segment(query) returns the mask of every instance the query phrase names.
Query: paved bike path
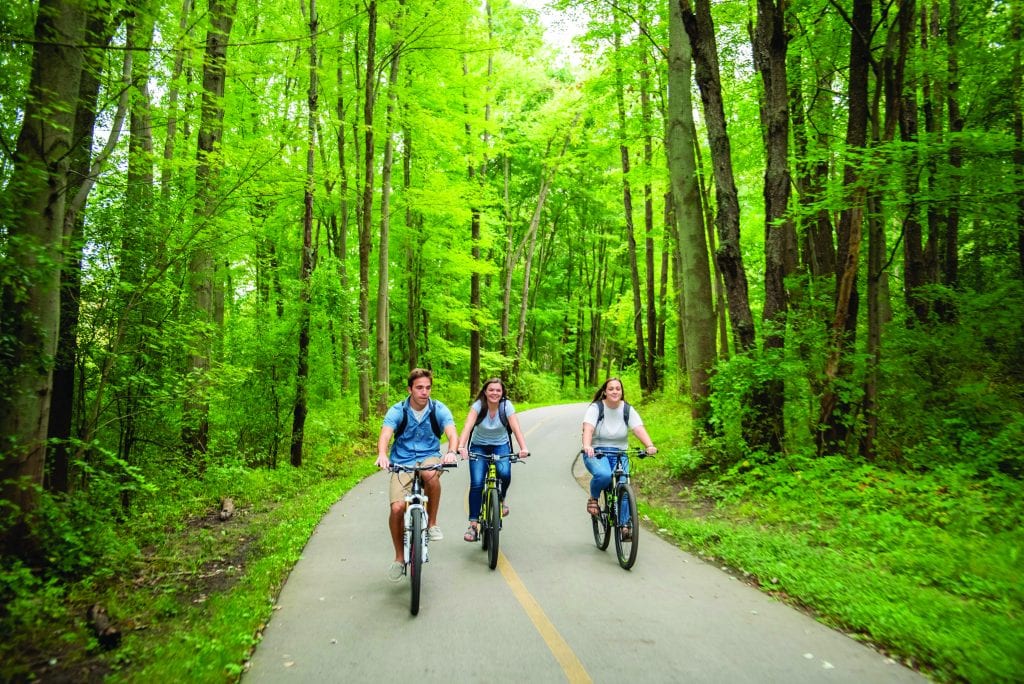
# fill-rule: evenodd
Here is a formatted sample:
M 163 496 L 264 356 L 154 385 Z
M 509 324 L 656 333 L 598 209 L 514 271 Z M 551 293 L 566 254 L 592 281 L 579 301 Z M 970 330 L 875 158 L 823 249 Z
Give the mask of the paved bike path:
M 519 417 L 533 455 L 524 465 L 513 465 L 513 483 L 508 500 L 511 510 L 501 536 L 499 569 L 489 570 L 481 546 L 463 542 L 469 470 L 465 463 L 444 475 L 440 519 L 446 538 L 430 545 L 430 562 L 425 565 L 419 616 L 410 616 L 408 582 L 390 583 L 385 575 L 392 553 L 387 528 L 387 474 L 375 474 L 356 486 L 323 517 L 280 594 L 275 611 L 245 675 L 244 682 L 374 682 L 399 679 L 430 682 L 777 682 L 924 682 L 919 675 L 662 540 L 648 528 L 641 532 L 637 564 L 625 572 L 616 563 L 613 545 L 605 553 L 594 547 L 585 496 L 570 470 L 578 447 L 583 404 L 575 404 L 523 411 Z

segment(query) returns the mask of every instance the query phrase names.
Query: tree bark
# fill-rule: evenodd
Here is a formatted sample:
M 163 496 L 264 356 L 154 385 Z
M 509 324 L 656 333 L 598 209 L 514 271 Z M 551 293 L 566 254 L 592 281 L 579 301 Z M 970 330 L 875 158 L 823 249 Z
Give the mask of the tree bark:
M 0 379 L 0 440 L 5 457 L 0 464 L 0 494 L 19 517 L 34 510 L 38 503 L 38 487 L 42 486 L 52 389 L 52 373 L 59 329 L 61 254 L 64 238 L 65 214 L 71 156 L 75 147 L 72 138 L 83 70 L 83 43 L 87 17 L 85 3 L 57 0 L 40 0 L 34 32 L 35 46 L 21 129 L 16 142 L 12 175 L 5 190 L 6 200 L 2 208 L 11 270 L 3 279 L 0 312 L 0 356 L 4 357 Z M 22 530 L 17 529 L 11 535 L 12 551 Z
M 363 109 L 364 149 L 363 167 L 364 173 L 359 231 L 359 318 L 360 322 L 359 345 L 357 352 L 359 380 L 360 422 L 366 425 L 370 416 L 370 361 L 369 338 L 370 333 L 369 278 L 370 256 L 372 249 L 372 209 L 373 201 L 375 148 L 374 135 L 374 109 L 376 94 L 376 78 L 375 47 L 377 27 L 377 0 L 370 0 L 366 5 L 368 26 Z
M 624 82 L 622 64 L 624 58 L 621 46 L 621 35 L 617 22 L 614 28 L 616 101 L 618 114 L 620 159 L 622 171 L 622 183 L 624 228 L 627 240 L 631 287 L 633 298 L 633 329 L 636 347 L 639 380 L 642 393 L 649 392 L 646 347 L 643 328 L 643 308 L 634 221 L 630 180 L 630 162 L 625 107 Z
M 838 449 L 848 437 L 848 416 L 843 414 L 849 408 L 841 405 L 837 383 L 849 371 L 844 362 L 845 353 L 852 348 L 858 308 L 857 282 L 864 208 L 866 194 L 857 162 L 851 156 L 845 164 L 843 185 L 845 190 L 847 207 L 841 212 L 839 226 L 839 263 L 842 269 L 837 275 L 837 282 L 834 315 L 830 332 L 829 349 L 824 370 L 825 387 L 820 400 L 819 429 L 817 439 L 819 454 Z M 849 114 L 846 138 L 847 154 L 854 155 L 866 146 L 868 115 L 868 71 L 870 63 L 869 44 L 872 11 L 870 0 L 854 0 L 852 19 L 852 33 L 849 66 Z
M 220 151 L 223 129 L 227 45 L 233 22 L 237 0 L 211 0 L 209 9 L 210 25 L 207 33 L 203 72 L 201 119 L 198 137 L 196 179 L 196 203 L 193 219 L 197 225 L 197 235 L 208 229 L 208 223 L 214 218 L 215 190 L 221 166 Z M 193 348 L 188 355 L 187 369 L 192 378 L 192 388 L 184 403 L 182 437 L 185 453 L 200 469 L 204 467 L 202 459 L 207 450 L 209 426 L 209 403 L 206 394 L 206 376 L 212 363 L 214 330 L 217 325 L 214 254 L 201 238 L 189 261 L 190 301 L 192 312 L 200 328 Z
M 696 139 L 690 94 L 691 82 L 691 46 L 684 28 L 680 4 L 674 1 L 670 6 L 668 65 L 669 69 L 668 140 L 667 147 L 669 171 L 678 228 L 683 308 L 681 312 L 685 342 L 685 353 L 692 413 L 698 429 L 693 431 L 695 440 L 700 439 L 700 432 L 708 429 L 710 385 L 710 374 L 716 359 L 716 351 L 710 269 L 696 178 L 696 164 L 693 149 Z
M 733 171 L 730 140 L 727 129 L 717 48 L 709 0 L 695 0 L 695 11 L 688 10 L 684 2 L 683 19 L 693 49 L 694 71 L 704 109 L 708 140 L 714 174 L 717 212 L 715 218 L 719 246 L 715 253 L 715 261 L 724 281 L 729 317 L 734 343 L 740 352 L 752 349 L 755 343 L 755 328 L 749 302 L 748 282 L 740 248 L 740 209 Z
M 318 92 L 318 63 L 317 40 L 319 23 L 316 0 L 309 0 L 308 24 L 309 28 L 309 82 L 307 94 L 307 137 L 304 194 L 304 210 L 302 228 L 302 252 L 300 262 L 300 286 L 298 320 L 298 341 L 295 396 L 290 447 L 290 464 L 295 467 L 301 467 L 303 459 L 304 431 L 308 408 L 309 353 L 311 312 L 311 283 L 314 265 L 312 231 L 316 179 L 315 174 L 315 157 L 317 142 Z M 306 4 L 300 3 L 304 13 Z

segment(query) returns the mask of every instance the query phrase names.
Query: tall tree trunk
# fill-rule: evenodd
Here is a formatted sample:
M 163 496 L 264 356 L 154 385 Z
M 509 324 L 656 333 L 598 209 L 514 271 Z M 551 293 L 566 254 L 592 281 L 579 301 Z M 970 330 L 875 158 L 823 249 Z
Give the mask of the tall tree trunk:
M 644 184 L 645 269 L 646 285 L 646 313 L 647 335 L 646 346 L 647 386 L 649 391 L 654 392 L 661 388 L 661 377 L 663 365 L 663 358 L 658 349 L 658 333 L 659 325 L 657 312 L 655 258 L 653 185 L 650 180 L 654 175 L 654 144 L 652 132 L 653 118 L 651 99 L 652 80 L 649 63 L 650 59 L 647 49 L 642 49 L 640 57 L 640 86 L 641 120 L 644 145 L 643 152 L 644 165 L 647 175 Z M 641 3 L 639 8 L 641 33 L 648 33 L 647 8 L 645 3 Z
M 1013 129 L 1015 143 L 1013 157 L 1018 183 L 1024 182 L 1024 114 L 1021 97 L 1024 92 L 1024 66 L 1022 66 L 1022 37 L 1024 37 L 1024 21 L 1020 2 L 1011 3 L 1011 33 L 1013 40 L 1012 92 L 1013 96 Z M 1019 277 L 1024 281 L 1024 192 L 1017 201 L 1017 217 Z
M 372 216 L 375 150 L 373 121 L 376 92 L 376 75 L 375 48 L 377 25 L 377 0 L 370 0 L 366 5 L 368 26 L 363 110 L 364 143 L 362 204 L 359 228 L 359 317 L 360 321 L 359 344 L 357 352 L 359 379 L 360 422 L 366 425 L 370 416 L 370 358 L 369 341 L 370 319 L 369 293 L 370 287 L 369 278 L 370 256 L 372 249 Z
M 308 117 L 303 219 L 298 322 L 299 328 L 295 394 L 290 449 L 290 464 L 295 467 L 301 467 L 303 459 L 304 430 L 308 409 L 309 356 L 311 309 L 311 282 L 314 265 L 312 231 L 315 189 L 315 157 L 317 141 L 318 93 L 318 54 L 317 50 L 318 20 L 316 0 L 309 0 L 309 84 L 307 94 Z M 305 15 L 305 3 L 300 3 Z
M 694 430 L 694 438 L 699 440 L 701 430 L 708 431 L 710 384 L 710 374 L 716 359 L 716 347 L 710 269 L 696 177 L 696 163 L 693 150 L 696 138 L 691 99 L 691 45 L 684 28 L 680 3 L 670 3 L 668 69 L 669 95 L 667 119 L 668 135 L 667 149 L 669 171 L 676 219 L 678 227 L 683 309 L 681 313 L 692 415 L 699 430 Z
M 827 121 L 831 116 L 832 101 L 826 97 L 815 97 L 812 102 L 811 111 L 806 114 L 800 75 L 802 63 L 799 51 L 791 51 L 790 56 L 790 106 L 796 161 L 795 168 L 796 174 L 795 185 L 805 221 L 801 246 L 801 266 L 816 285 L 817 279 L 825 277 L 833 278 L 836 272 L 833 227 L 830 211 L 822 203 L 829 174 L 829 163 L 826 155 L 811 152 L 811 139 L 808 133 L 807 118 L 810 113 L 814 121 Z M 831 71 L 818 75 L 817 92 L 826 92 L 830 86 Z M 816 135 L 816 150 L 827 149 L 829 132 L 819 129 Z
M 382 166 L 380 235 L 379 240 L 376 333 L 376 407 L 379 414 L 383 415 L 390 405 L 389 389 L 390 383 L 390 324 L 389 289 L 390 277 L 389 269 L 390 253 L 390 199 L 392 184 L 393 151 L 392 136 L 398 94 L 401 52 L 403 48 L 398 22 L 392 22 L 391 27 L 394 38 L 389 70 Z
M 950 170 L 949 200 L 943 237 L 942 284 L 953 291 L 959 287 L 959 266 L 960 180 L 963 155 L 960 138 L 965 123 L 959 107 L 959 33 L 960 21 L 958 0 L 949 0 L 949 15 L 946 29 L 947 45 L 947 81 L 946 92 L 949 138 L 948 159 Z M 957 316 L 952 302 L 945 298 L 940 300 L 939 313 L 944 321 L 951 322 Z
M 52 445 L 48 457 L 48 489 L 60 492 L 69 492 L 70 456 L 73 451 L 70 442 L 73 433 L 74 399 L 76 392 L 75 376 L 78 354 L 78 326 L 80 315 L 82 264 L 84 245 L 84 218 L 72 206 L 65 214 L 63 253 L 64 259 L 61 272 L 59 333 L 53 378 L 53 389 L 47 437 Z M 104 47 L 110 43 L 115 25 L 110 16 L 91 8 L 85 32 L 86 42 L 97 47 L 85 51 L 73 134 L 74 148 L 70 155 L 68 195 L 75 198 L 88 181 L 91 169 L 92 151 Z
M 764 184 L 765 220 L 765 301 L 762 316 L 765 326 L 763 345 L 766 350 L 780 350 L 784 348 L 788 306 L 785 280 L 791 269 L 788 251 L 795 242 L 794 228 L 788 215 L 791 178 L 789 167 L 789 91 L 786 67 L 788 42 L 785 27 L 785 3 L 781 0 L 757 0 L 757 23 L 754 30 L 754 63 L 761 75 L 764 88 L 764 100 L 762 110 L 766 156 Z M 752 418 L 745 426 L 745 435 L 751 446 L 774 452 L 781 451 L 784 439 L 784 381 L 774 378 L 754 389 Z
M 854 0 L 852 18 L 852 33 L 849 66 L 850 70 L 848 103 L 849 111 L 846 139 L 847 160 L 845 165 L 843 182 L 847 206 L 840 215 L 838 262 L 842 269 L 837 275 L 835 307 L 824 374 L 825 385 L 820 402 L 818 449 L 821 454 L 843 446 L 848 434 L 848 416 L 842 415 L 848 408 L 840 405 L 838 383 L 849 371 L 844 357 L 852 347 L 858 307 L 857 285 L 863 217 L 866 194 L 856 156 L 866 146 L 868 115 L 868 71 L 870 63 L 869 44 L 872 8 L 870 0 Z
M 646 347 L 643 328 L 643 308 L 634 221 L 630 180 L 630 165 L 627 124 L 625 110 L 625 88 L 622 65 L 624 58 L 621 46 L 621 35 L 617 21 L 614 27 L 616 98 L 619 128 L 619 142 L 621 164 L 623 177 L 622 181 L 624 224 L 627 242 L 633 301 L 633 326 L 636 348 L 638 371 L 641 390 L 645 394 L 649 391 Z
M 196 181 L 196 201 L 193 220 L 197 225 L 197 236 L 209 230 L 216 204 L 214 196 L 222 163 L 219 159 L 223 128 L 227 45 L 233 22 L 237 0 L 210 0 L 209 10 L 210 24 L 207 34 L 203 71 L 202 102 L 197 154 Z M 213 251 L 200 237 L 189 261 L 190 306 L 200 329 L 187 358 L 187 372 L 192 378 L 192 387 L 184 403 L 182 439 L 186 454 L 200 469 L 204 467 L 202 460 L 207 451 L 209 424 L 209 405 L 206 376 L 211 366 L 214 344 L 213 337 L 216 324 L 215 268 Z
M 740 352 L 752 349 L 755 343 L 755 328 L 749 302 L 748 283 L 740 247 L 740 212 L 731 156 L 731 145 L 726 122 L 717 48 L 709 0 L 695 0 L 695 11 L 683 10 L 683 20 L 693 48 L 694 73 L 699 89 L 704 111 L 715 186 L 717 211 L 715 218 L 719 246 L 715 253 L 715 261 L 724 281 L 730 322 L 735 345 Z
M 477 198 L 473 196 L 470 208 L 471 218 L 470 233 L 471 255 L 474 266 L 471 276 L 470 289 L 470 366 L 468 392 L 471 399 L 480 384 L 481 327 L 482 323 L 480 278 L 481 252 L 479 243 L 481 235 L 480 229 L 481 215 Z M 464 91 L 463 95 L 464 125 L 466 145 L 465 155 L 467 159 L 467 181 L 473 186 L 476 171 L 470 108 L 468 95 Z M 464 81 L 469 82 L 469 68 L 467 55 L 462 54 L 462 69 Z
M 40 0 L 35 27 L 31 77 L 23 110 L 22 127 L 16 142 L 12 175 L 5 190 L 2 219 L 7 240 L 11 272 L 3 276 L 0 315 L 0 355 L 3 359 L 0 381 L 0 443 L 5 456 L 0 463 L 0 494 L 19 516 L 34 510 L 38 503 L 38 488 L 43 484 L 52 384 L 52 373 L 59 329 L 61 253 L 64 240 L 65 210 L 69 167 L 74 144 L 72 139 L 83 65 L 82 47 L 87 19 L 85 3 L 56 0 Z M 15 530 L 8 540 L 13 551 L 23 530 Z
M 179 89 L 177 85 L 184 68 L 186 49 L 179 49 L 175 51 L 175 55 L 167 97 L 167 110 L 166 131 L 163 152 L 163 163 L 161 167 L 161 197 L 165 207 L 170 205 L 172 187 L 174 154 L 176 141 L 179 111 L 178 107 Z M 179 17 L 179 40 L 183 42 L 189 39 L 189 16 L 194 0 L 182 0 L 181 13 Z

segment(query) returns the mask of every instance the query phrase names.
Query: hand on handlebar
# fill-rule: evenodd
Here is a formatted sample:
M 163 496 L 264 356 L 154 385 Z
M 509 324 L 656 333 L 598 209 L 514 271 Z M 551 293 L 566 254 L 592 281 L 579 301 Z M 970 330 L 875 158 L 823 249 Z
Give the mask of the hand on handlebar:
M 375 463 L 377 467 L 383 470 L 386 470 L 390 468 L 390 460 L 387 455 L 379 455 Z
M 646 453 L 649 455 L 653 455 L 657 453 L 658 451 L 657 447 L 652 444 L 651 446 L 646 447 Z
M 528 450 L 523 449 L 519 451 L 518 456 L 519 459 L 524 459 L 529 457 L 530 453 Z
M 457 453 L 454 451 L 448 451 L 442 458 L 442 463 L 446 465 L 451 465 L 457 463 Z
M 459 446 L 457 450 L 462 459 L 462 460 L 466 460 L 469 456 L 469 454 L 467 446 Z
M 581 449 L 585 455 L 589 457 L 594 457 L 595 453 L 593 446 L 585 446 Z

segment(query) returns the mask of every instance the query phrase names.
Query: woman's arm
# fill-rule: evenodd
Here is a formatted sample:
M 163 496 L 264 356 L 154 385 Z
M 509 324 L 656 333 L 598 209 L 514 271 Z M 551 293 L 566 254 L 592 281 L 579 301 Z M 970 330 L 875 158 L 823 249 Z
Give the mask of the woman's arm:
M 464 460 L 468 457 L 468 441 L 471 437 L 472 429 L 475 425 L 478 413 L 475 409 L 471 407 L 468 413 L 465 421 L 463 430 L 460 435 L 457 442 L 458 446 L 458 451 Z
M 653 454 L 657 453 L 657 450 L 643 425 L 639 425 L 632 429 L 636 436 L 644 445 L 648 454 Z
M 520 457 L 524 458 L 529 456 L 529 450 L 525 443 L 525 439 L 522 433 L 517 416 L 514 414 L 508 417 L 509 424 L 520 450 Z
M 592 457 L 594 454 L 592 443 L 595 427 L 594 425 L 584 421 L 582 428 L 583 433 L 582 442 L 582 449 L 586 455 Z

